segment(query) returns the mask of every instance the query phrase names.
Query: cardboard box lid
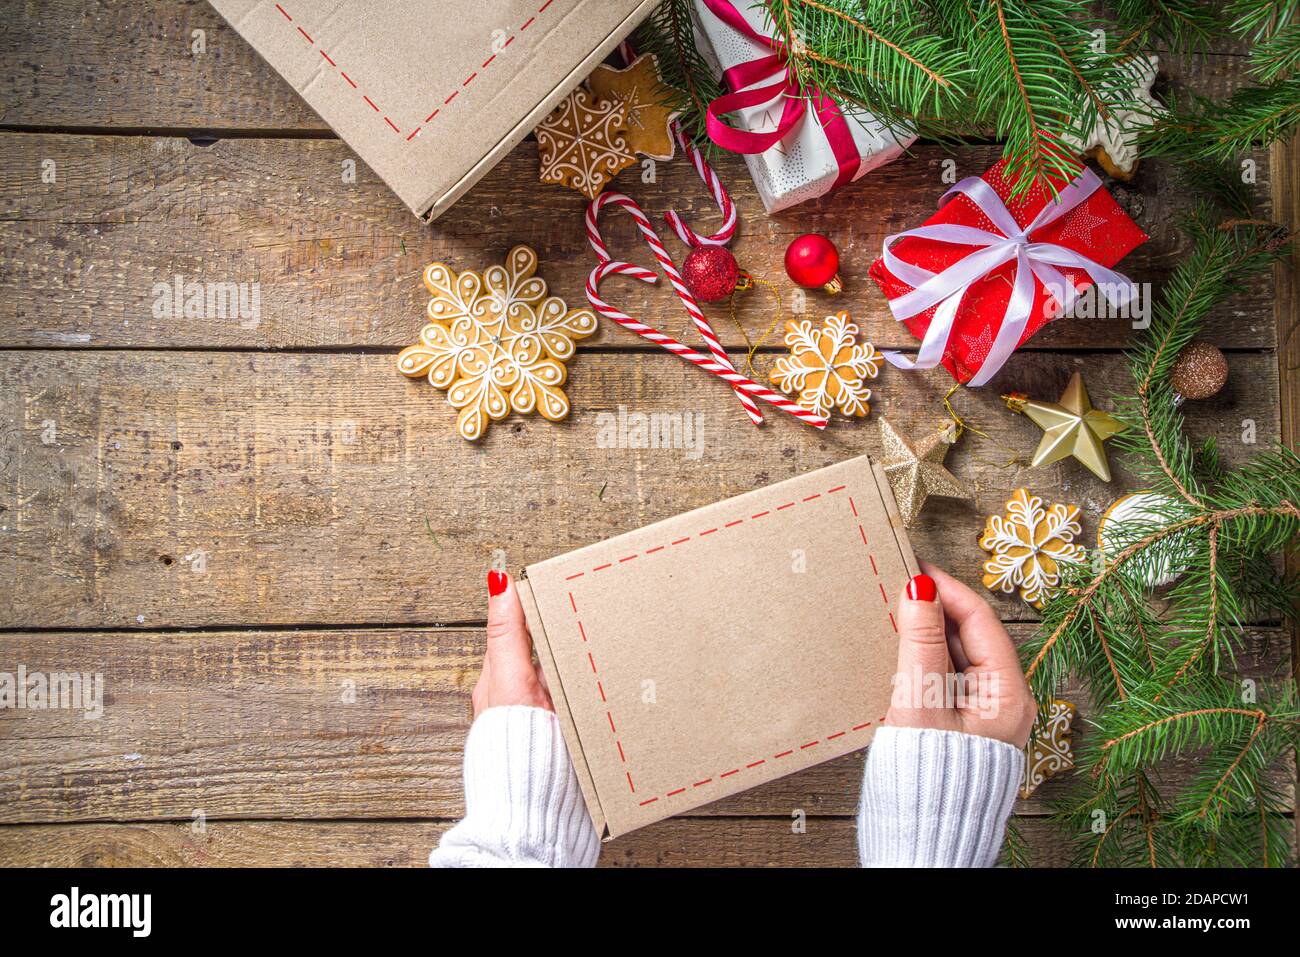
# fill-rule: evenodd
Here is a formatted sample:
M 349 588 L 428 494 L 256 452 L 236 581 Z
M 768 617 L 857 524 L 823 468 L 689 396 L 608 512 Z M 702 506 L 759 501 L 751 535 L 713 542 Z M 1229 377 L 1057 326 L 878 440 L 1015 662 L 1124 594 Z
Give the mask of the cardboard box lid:
M 603 837 L 610 838 L 866 746 L 887 710 L 898 648 L 893 614 L 897 594 L 918 569 L 886 480 L 866 457 L 860 457 L 705 507 L 528 567 L 519 582 L 525 612 L 593 821 Z
M 357 0 L 209 0 L 215 7 L 416 214 L 431 220 L 444 211 L 524 137 L 649 13 L 659 0 L 496 0 L 474 3 L 404 0 L 370 3 Z

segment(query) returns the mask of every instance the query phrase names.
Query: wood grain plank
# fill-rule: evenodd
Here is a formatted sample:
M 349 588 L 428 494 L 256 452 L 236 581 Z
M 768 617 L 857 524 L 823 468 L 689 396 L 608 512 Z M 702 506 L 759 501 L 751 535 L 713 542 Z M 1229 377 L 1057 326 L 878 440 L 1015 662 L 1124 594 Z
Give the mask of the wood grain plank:
M 1297 284 L 1300 276 L 1300 247 L 1293 245 L 1289 256 L 1274 269 L 1277 286 L 1275 327 L 1277 331 L 1280 398 L 1280 417 L 1281 443 L 1294 450 L 1300 450 L 1300 289 Z M 1270 161 L 1278 168 L 1272 183 L 1273 189 L 1272 200 L 1278 222 L 1294 232 L 1300 228 L 1300 139 L 1293 138 L 1289 143 L 1273 145 Z M 1300 624 L 1293 620 L 1290 626 L 1293 672 L 1300 681 Z M 1300 574 L 1300 555 L 1293 547 L 1285 556 L 1286 573 L 1293 579 Z M 1297 838 L 1300 839 L 1300 821 L 1297 821 Z
M 143 823 L 127 824 L 37 825 L 0 828 L 0 867 L 424 867 L 429 852 L 449 825 L 445 822 L 228 822 L 209 822 L 199 834 L 188 824 Z M 804 833 L 793 833 L 790 819 L 677 818 L 661 822 L 603 846 L 599 867 L 857 867 L 855 823 L 850 817 L 809 817 Z M 1017 825 L 1029 849 L 1029 864 L 1038 867 L 1060 867 L 1069 864 L 1069 850 L 1055 826 L 1041 818 L 1020 818 Z
M 128 4 L 100 3 L 88 5 L 78 0 L 45 0 L 16 6 L 0 23 L 0 120 L 7 124 L 224 130 L 290 129 L 300 132 L 328 133 L 328 127 L 204 0 L 135 0 Z M 1216 97 L 1241 82 L 1245 69 L 1231 42 L 1217 41 L 1213 48 L 1224 52 L 1201 57 L 1161 57 L 1167 81 Z M 195 30 L 203 31 L 203 52 L 195 53 Z
M 556 426 L 531 416 L 495 425 L 481 444 L 468 445 L 452 431 L 453 413 L 440 392 L 395 373 L 391 356 L 49 351 L 0 352 L 0 626 L 115 628 L 219 625 L 455 623 L 481 619 L 483 572 L 495 558 L 513 568 L 879 447 L 875 423 L 837 421 L 822 435 L 776 412 L 762 429 L 751 426 L 726 387 L 667 354 L 583 354 L 571 366 L 571 419 Z M 1097 402 L 1128 381 L 1122 355 L 1019 353 L 989 388 L 957 395 L 958 408 L 990 438 L 968 434 L 948 459 L 954 473 L 974 490 L 975 502 L 934 502 L 911 537 L 919 554 L 939 558 L 964 580 L 977 582 L 983 517 L 1001 508 L 1012 489 L 1025 484 L 1042 496 L 1081 505 L 1088 537 L 1104 507 L 1137 480 L 1121 471 L 1108 487 L 1072 461 L 1040 470 L 1023 467 L 1042 434 L 1027 418 L 1007 412 L 996 396 L 1011 387 L 1055 399 L 1074 370 L 1083 370 Z M 1242 420 L 1253 420 L 1259 444 L 1277 440 L 1277 361 L 1251 353 L 1232 356 L 1230 385 L 1189 419 L 1191 435 L 1218 438 L 1229 466 L 1256 448 L 1241 444 Z M 878 381 L 873 410 L 911 433 L 934 427 L 949 380 L 939 369 L 915 375 L 888 368 Z M 629 448 L 616 427 L 620 410 L 691 418 L 698 440 L 689 448 Z M 1030 612 L 1019 600 L 997 599 L 1003 618 L 1024 620 Z
M 326 631 L 277 631 L 0 634 L 0 671 L 101 673 L 104 692 L 102 717 L 88 721 L 81 710 L 0 710 L 0 824 L 103 820 L 166 820 L 270 818 L 457 818 L 462 814 L 461 756 L 470 717 L 469 695 L 481 665 L 484 631 L 477 629 L 345 629 Z M 704 815 L 852 814 L 860 788 L 863 756 L 858 752 L 691 812 Z M 1276 628 L 1252 630 L 1241 655 L 1242 671 L 1266 685 L 1287 670 L 1288 643 Z M 1052 780 L 1018 808 L 1041 815 L 1066 783 Z M 1083 711 L 1075 732 L 1084 738 L 1089 704 L 1080 687 L 1071 685 L 1061 692 Z M 1175 786 L 1196 769 L 1191 759 L 1174 763 L 1165 779 Z M 1273 777 L 1290 794 L 1290 769 L 1282 766 Z M 1017 642 L 1029 638 L 1031 626 L 1012 625 Z
M 435 225 L 420 224 L 364 166 L 354 182 L 343 182 L 351 154 L 339 141 L 227 140 L 202 148 L 182 138 L 9 134 L 0 141 L 0 346 L 299 349 L 356 346 L 396 348 L 416 341 L 428 299 L 419 275 L 428 261 L 445 260 L 457 268 L 485 268 L 520 241 L 538 249 L 551 290 L 574 306 L 585 304 L 584 285 L 594 262 L 582 224 L 584 200 L 574 192 L 536 184 L 536 144 L 524 142 Z M 738 156 L 722 156 L 717 164 L 744 215 L 735 255 L 754 275 L 780 282 L 786 315 L 847 309 L 877 347 L 915 348 L 918 342 L 890 315 L 886 301 L 866 273 L 887 235 L 922 223 L 954 177 L 979 174 L 998 158 L 998 147 L 972 147 L 956 152 L 921 145 L 912 154 L 821 200 L 800 206 L 797 215 L 766 217 Z M 1188 247 L 1175 225 L 1192 198 L 1170 181 L 1169 166 L 1144 163 L 1132 184 L 1111 183 L 1112 192 L 1153 238 L 1122 262 L 1123 271 L 1140 283 L 1161 284 Z M 782 259 L 791 238 L 810 229 L 825 232 L 840 246 L 846 290 L 838 297 L 798 291 L 785 280 Z M 656 221 L 671 201 L 700 229 L 718 219 L 711 200 L 692 168 L 679 162 L 659 165 L 658 183 L 625 185 Z M 1258 285 L 1215 312 L 1206 333 L 1224 348 L 1269 348 L 1274 342 L 1271 290 Z M 1033 349 L 1099 349 L 1124 347 L 1133 333 L 1131 317 L 1069 318 L 1051 324 L 1026 346 Z M 604 291 L 612 303 L 692 342 L 698 340 L 671 289 L 614 279 Z M 760 340 L 773 321 L 775 303 L 768 290 L 755 290 L 738 300 L 742 334 L 722 303 L 709 309 L 719 333 L 732 349 Z M 219 308 L 186 317 L 170 291 L 179 277 L 183 283 L 243 285 L 246 309 Z M 606 214 L 606 237 L 615 254 L 650 261 L 628 217 Z M 653 345 L 607 321 L 586 346 L 655 349 Z M 1268 157 L 1261 153 L 1258 173 L 1267 208 Z M 680 260 L 681 246 L 664 231 Z

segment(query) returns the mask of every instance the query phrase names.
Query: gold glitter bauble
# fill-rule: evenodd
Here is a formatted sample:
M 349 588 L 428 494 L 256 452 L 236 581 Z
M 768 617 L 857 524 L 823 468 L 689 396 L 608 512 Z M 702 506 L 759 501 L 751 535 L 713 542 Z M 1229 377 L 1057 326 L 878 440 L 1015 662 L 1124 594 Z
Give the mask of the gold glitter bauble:
M 1227 381 L 1228 367 L 1226 359 L 1221 351 L 1212 344 L 1202 341 L 1193 341 L 1182 349 L 1173 363 L 1170 374 L 1170 384 L 1175 391 L 1186 399 L 1199 400 L 1209 398 L 1221 391 Z

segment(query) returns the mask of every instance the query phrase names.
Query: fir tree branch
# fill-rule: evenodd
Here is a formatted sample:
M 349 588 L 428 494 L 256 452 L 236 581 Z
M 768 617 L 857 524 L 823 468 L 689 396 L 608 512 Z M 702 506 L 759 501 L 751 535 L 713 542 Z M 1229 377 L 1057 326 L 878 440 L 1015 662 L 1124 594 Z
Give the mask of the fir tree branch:
M 1066 630 L 1081 612 L 1089 609 L 1100 589 L 1112 579 L 1126 563 L 1158 543 L 1192 529 L 1208 525 L 1217 526 L 1227 522 L 1250 517 L 1288 517 L 1300 519 L 1300 512 L 1293 503 L 1286 502 L 1278 508 L 1251 507 L 1205 512 L 1156 530 L 1125 548 L 1082 590 L 1069 593 L 1074 603 L 1054 630 L 1044 642 L 1026 669 L 1026 678 L 1030 680 Z
M 823 12 L 844 22 L 873 41 L 887 47 L 918 70 L 930 78 L 936 85 L 946 88 L 952 88 L 952 82 L 910 54 L 899 45 L 886 38 L 866 24 L 831 7 L 813 0 L 795 0 L 803 5 Z M 789 8 L 790 0 L 783 0 L 786 12 L 787 22 L 793 22 Z M 795 56 L 808 56 L 809 52 L 805 46 L 795 51 Z M 821 60 L 830 63 L 836 61 Z
M 1209 809 L 1212 802 L 1248 753 L 1270 718 L 1265 712 L 1259 712 L 1255 726 L 1246 742 L 1238 753 L 1229 767 L 1217 781 L 1206 796 L 1197 815 L 1198 818 L 1203 818 Z

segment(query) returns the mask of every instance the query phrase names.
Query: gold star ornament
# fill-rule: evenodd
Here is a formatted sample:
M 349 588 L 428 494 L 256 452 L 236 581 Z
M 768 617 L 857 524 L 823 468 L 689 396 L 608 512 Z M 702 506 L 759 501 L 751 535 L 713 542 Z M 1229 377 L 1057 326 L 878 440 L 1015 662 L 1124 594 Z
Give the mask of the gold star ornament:
M 884 454 L 882 467 L 893 491 L 902 521 L 907 528 L 915 523 L 926 500 L 931 495 L 970 500 L 974 496 L 942 465 L 948 450 L 956 440 L 959 430 L 955 422 L 947 420 L 936 430 L 913 442 L 896 430 L 888 420 L 881 417 L 880 428 Z
M 1001 396 L 1012 411 L 1024 414 L 1045 431 L 1031 462 L 1033 467 L 1046 466 L 1071 456 L 1078 460 L 1103 481 L 1110 481 L 1111 474 L 1102 442 L 1125 429 L 1124 424 L 1110 414 L 1094 409 L 1080 373 L 1075 372 L 1058 403 L 1053 403 L 1030 399 L 1020 392 Z

